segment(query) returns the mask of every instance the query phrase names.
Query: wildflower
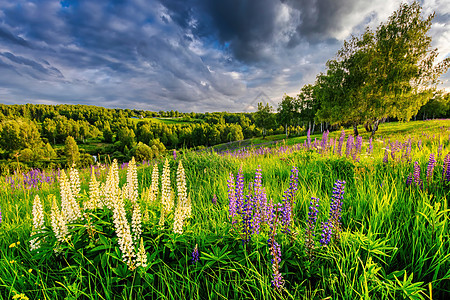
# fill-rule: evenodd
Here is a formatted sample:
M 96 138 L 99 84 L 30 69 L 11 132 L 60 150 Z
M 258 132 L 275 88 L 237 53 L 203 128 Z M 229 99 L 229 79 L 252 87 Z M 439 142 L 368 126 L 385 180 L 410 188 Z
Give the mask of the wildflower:
M 17 261 L 13 260 L 10 260 L 9 263 L 11 264 L 13 264 Z
M 151 192 L 150 201 L 151 202 L 157 199 L 158 194 L 159 190 L 159 171 L 157 163 L 155 163 L 155 164 L 152 171 L 152 178 L 150 194 Z
M 132 158 L 128 165 L 127 176 L 127 186 L 126 184 L 127 190 L 128 198 L 133 205 L 137 202 L 138 194 L 138 189 L 137 170 L 136 165 L 134 157 L 132 157 Z
M 177 156 L 176 149 L 173 149 L 173 159 L 176 160 Z
M 373 152 L 373 151 L 372 136 L 371 138 L 370 136 L 369 143 L 369 144 L 366 151 L 367 151 L 367 154 L 372 154 Z
M 430 182 L 432 180 L 434 168 L 436 163 L 436 161 L 435 157 L 433 153 L 431 153 L 429 158 L 429 162 L 427 168 L 427 181 Z
M 132 230 L 133 236 L 135 241 L 138 241 L 141 235 L 142 231 L 142 218 L 141 209 L 139 203 L 136 202 L 133 206 L 132 217 Z
M 177 184 L 178 200 L 181 204 L 182 210 L 183 208 L 184 218 L 189 218 L 191 215 L 191 206 L 187 203 L 188 201 L 186 184 L 185 171 L 181 160 L 180 160 L 178 165 L 177 174 Z
M 118 166 L 117 161 L 115 158 L 109 169 L 105 185 L 103 185 L 102 190 L 101 188 L 104 198 L 104 203 L 107 208 L 111 210 L 113 210 L 113 205 L 112 200 L 117 198 L 118 197 L 120 192 L 119 183 Z
M 194 264 L 198 262 L 199 260 L 199 253 L 198 244 L 196 244 L 192 253 L 192 263 Z
M 15 248 L 17 246 L 16 243 L 13 243 L 9 245 L 9 248 Z
M 242 236 L 243 244 L 244 244 L 249 242 L 251 238 L 252 228 L 252 215 L 253 209 L 252 202 L 252 196 L 250 195 L 246 195 L 245 199 L 242 206 L 242 213 L 241 211 L 243 226 L 242 225 L 242 230 L 243 238 Z
M 1 207 L 0 210 L 0 225 L 2 222 L 2 216 Z
M 214 205 L 218 204 L 217 203 L 217 197 L 215 193 L 212 199 L 213 206 Z
M 342 128 L 341 134 L 339 140 L 337 151 L 338 155 L 341 156 L 342 154 L 342 147 L 344 142 L 345 136 L 345 132 Z
M 73 165 L 69 172 L 70 186 L 72 194 L 75 198 L 79 196 L 81 189 L 81 184 L 80 182 L 78 170 L 74 168 L 74 165 Z
M 244 188 L 244 178 L 242 172 L 242 166 L 241 166 L 236 177 L 235 193 L 236 201 L 236 210 L 238 214 L 241 214 L 242 212 L 242 208 L 244 200 L 243 190 Z
M 312 197 L 311 200 L 309 208 L 308 217 L 308 221 L 306 231 L 305 246 L 306 252 L 310 259 L 311 260 L 312 260 L 314 248 L 315 248 L 314 235 L 315 237 L 315 227 L 317 220 L 318 211 L 319 205 L 319 198 L 316 198 Z
M 414 182 L 417 187 L 421 188 L 422 186 L 422 181 L 420 177 L 420 167 L 418 162 L 416 161 L 414 164 Z
M 389 147 L 390 146 L 386 145 L 384 156 L 383 161 L 384 164 L 387 164 L 388 163 L 389 155 L 389 151 L 388 153 L 389 149 Z
M 137 251 L 136 263 L 136 267 L 140 267 L 140 266 L 144 268 L 147 267 L 147 254 L 144 245 L 143 239 L 142 236 L 140 240 L 140 245 L 138 253 Z
M 450 180 L 450 153 L 448 153 L 444 158 L 443 168 L 443 172 L 442 176 L 444 180 L 445 178 L 448 183 Z
M 235 218 L 237 214 L 237 202 L 235 190 L 235 186 L 234 177 L 232 173 L 230 172 L 227 186 L 228 188 L 229 208 L 229 216 L 233 224 L 236 222 Z
M 169 213 L 172 209 L 174 205 L 172 197 L 172 192 L 170 182 L 170 172 L 169 163 L 167 159 L 168 158 L 166 158 L 163 169 L 162 180 L 162 189 L 161 202 L 165 213 Z
M 322 228 L 322 232 L 320 241 L 321 246 L 327 246 L 330 242 L 331 240 L 333 227 L 331 223 L 329 222 L 321 222 Z
M 38 195 L 36 195 L 33 202 L 33 207 L 32 211 L 33 217 L 33 224 L 32 235 L 35 234 L 41 233 L 41 229 L 43 228 L 44 224 L 44 217 L 42 204 Z M 30 240 L 30 249 L 33 250 L 38 249 L 40 246 L 40 242 L 37 238 L 33 238 L 35 239 Z
M 310 129 L 308 129 L 307 134 L 307 145 L 308 151 L 311 147 L 311 140 L 310 133 Z
M 21 293 L 20 294 L 16 294 L 11 298 L 14 300 L 29 300 L 29 299 L 25 294 Z
M 412 184 L 413 178 L 412 173 L 409 173 L 409 174 L 406 181 L 406 185 L 409 186 Z
M 279 269 L 281 261 L 281 246 L 275 241 L 274 236 L 271 236 L 269 240 L 269 249 L 272 256 L 272 264 L 273 280 L 271 281 L 272 285 L 273 286 L 278 289 L 282 289 L 284 285 L 284 280 L 281 273 Z
M 91 174 L 91 179 L 89 185 L 89 200 L 85 203 L 84 208 L 87 209 L 93 210 L 99 208 L 101 203 L 100 196 L 100 188 L 99 183 L 96 179 L 96 178 L 94 170 L 93 168 Z
M 28 271 L 28 273 L 32 273 L 33 269 L 30 268 Z
M 53 200 L 51 212 L 51 225 L 56 238 L 59 242 L 61 242 L 66 241 L 69 236 L 68 228 L 66 223 L 66 219 L 62 213 L 59 209 L 56 200 L 56 198 L 52 195 L 49 196 L 53 198 Z
M 61 207 L 61 214 L 65 219 L 66 223 L 71 223 L 78 219 L 82 218 L 80 207 L 74 196 L 72 192 L 71 184 L 68 180 L 66 175 L 64 171 L 61 172 L 60 181 Z

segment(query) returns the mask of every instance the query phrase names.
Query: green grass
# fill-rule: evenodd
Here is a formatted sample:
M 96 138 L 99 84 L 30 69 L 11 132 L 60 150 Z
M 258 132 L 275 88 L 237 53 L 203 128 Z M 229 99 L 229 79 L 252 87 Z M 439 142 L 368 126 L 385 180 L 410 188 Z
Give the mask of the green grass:
M 16 294 L 22 293 L 31 299 L 223 299 L 444 299 L 450 292 L 450 238 L 449 183 L 442 179 L 443 158 L 449 151 L 449 120 L 381 124 L 373 143 L 373 154 L 366 154 L 368 135 L 361 130 L 365 142 L 357 161 L 345 156 L 345 143 L 340 157 L 336 153 L 302 149 L 243 158 L 186 151 L 178 157 L 184 165 L 193 214 L 184 226 L 184 232 L 181 236 L 172 232 L 173 214 L 167 216 L 165 229 L 159 229 L 160 200 L 150 203 L 140 200 L 144 216 L 143 237 L 148 255 L 148 267 L 129 271 L 121 260 L 110 212 L 101 209 L 91 216 L 97 232 L 90 240 L 84 226 L 73 227 L 71 242 L 61 245 L 62 253 L 58 255 L 53 251 L 50 217 L 51 204 L 47 195 L 54 194 L 60 199 L 57 184 L 43 185 L 37 190 L 12 190 L 7 183 L 0 184 L 0 204 L 3 220 L 0 226 L 0 299 L 10 299 Z M 241 166 L 246 188 L 253 181 L 258 165 L 262 171 L 262 183 L 269 199 L 276 203 L 282 202 L 284 190 L 288 189 L 292 166 L 297 166 L 299 179 L 293 212 L 292 236 L 287 236 L 279 231 L 276 240 L 281 245 L 282 259 L 280 270 L 285 280 L 284 290 L 272 288 L 271 257 L 267 242 L 270 232 L 266 226 L 244 246 L 240 234 L 241 221 L 232 226 L 229 218 L 227 181 L 231 172 L 235 176 Z M 346 181 L 342 212 L 342 229 L 339 240 L 333 241 L 329 247 L 321 247 L 318 242 L 321 233 L 320 222 L 327 221 L 333 185 L 338 178 Z M 29 251 L 29 240 L 32 223 L 32 200 L 37 193 L 44 201 L 48 245 L 39 253 Z M 304 237 L 310 197 L 320 197 L 315 258 L 312 262 L 305 253 Z M 384 164 L 385 142 L 413 140 L 410 160 L 402 159 L 401 152 Z M 424 189 L 406 185 L 406 179 L 413 170 L 415 160 L 420 164 Z M 151 183 L 152 167 L 142 166 L 138 168 L 139 194 Z M 425 178 L 429 155 L 438 153 L 439 144 L 442 150 L 431 180 Z M 80 202 L 88 198 L 90 170 L 81 170 L 82 187 Z M 191 264 L 191 253 L 196 243 L 200 248 L 200 262 Z M 172 187 L 176 192 L 176 162 L 170 159 Z M 286 145 L 302 144 L 306 137 L 287 139 Z M 126 181 L 126 170 L 120 170 L 121 187 Z M 98 181 L 105 182 L 106 170 L 102 170 Z M 340 131 L 330 133 L 330 138 L 339 137 Z M 163 161 L 159 159 L 158 164 L 161 175 Z M 217 205 L 212 202 L 213 195 L 217 195 Z M 320 139 L 322 135 L 314 135 L 311 140 Z

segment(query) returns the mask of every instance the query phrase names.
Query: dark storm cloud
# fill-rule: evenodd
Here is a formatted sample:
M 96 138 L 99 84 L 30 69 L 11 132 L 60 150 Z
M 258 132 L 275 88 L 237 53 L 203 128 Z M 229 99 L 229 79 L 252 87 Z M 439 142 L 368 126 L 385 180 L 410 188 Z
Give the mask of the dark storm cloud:
M 399 0 L 382 4 L 375 1 L 339 0 L 312 1 L 302 0 L 234 0 L 225 1 L 207 0 L 152 0 L 108 1 L 104 0 L 58 1 L 49 0 L 33 1 L 22 0 L 12 1 L 0 0 L 0 89 L 3 103 L 41 102 L 46 103 L 77 103 L 156 110 L 207 111 L 227 110 L 232 111 L 241 110 L 262 91 L 278 101 L 285 92 L 295 95 L 304 83 L 312 83 L 316 74 L 324 69 L 326 60 L 332 57 L 349 33 L 357 33 L 371 22 L 377 23 L 397 8 Z M 448 42 L 444 37 L 449 27 L 442 26 L 434 31 L 440 34 L 439 43 L 448 47 Z

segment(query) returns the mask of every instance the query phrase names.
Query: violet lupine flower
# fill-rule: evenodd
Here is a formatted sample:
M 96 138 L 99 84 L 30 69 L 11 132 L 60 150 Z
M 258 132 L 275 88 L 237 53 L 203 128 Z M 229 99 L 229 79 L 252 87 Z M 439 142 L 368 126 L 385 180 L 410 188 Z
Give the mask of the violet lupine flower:
M 290 228 L 292 223 L 292 208 L 290 199 L 289 194 L 289 190 L 290 189 L 286 190 L 283 196 L 283 200 L 282 209 L 281 214 L 282 212 L 282 216 L 281 220 L 283 228 L 282 227 L 282 232 L 287 234 L 291 232 Z
M 330 243 L 332 235 L 333 227 L 333 225 L 329 222 L 321 222 L 322 228 L 322 232 L 320 241 L 321 246 L 326 246 Z
M 339 156 L 342 156 L 342 148 L 344 141 L 345 137 L 345 133 L 343 129 L 342 131 L 339 139 L 338 147 L 337 148 L 337 152 Z
M 313 254 L 315 246 L 314 238 L 315 236 L 315 228 L 317 220 L 318 211 L 319 205 L 319 198 L 312 197 L 311 200 L 308 213 L 308 221 L 305 236 L 305 247 L 306 253 L 311 261 L 313 258 Z
M 217 197 L 215 193 L 212 199 L 213 206 L 214 205 L 218 204 L 217 203 Z
M 310 129 L 308 129 L 307 134 L 307 145 L 308 151 L 311 147 L 311 140 L 310 133 Z
M 413 181 L 413 177 L 412 173 L 409 173 L 409 174 L 406 181 L 406 185 L 409 186 L 411 185 Z
M 293 167 L 291 170 L 290 180 L 289 193 L 290 200 L 292 205 L 295 203 L 294 198 L 296 193 L 298 189 L 298 173 L 299 173 L 298 169 L 294 166 Z
M 284 280 L 282 275 L 279 269 L 280 269 L 281 257 L 281 247 L 275 240 L 274 236 L 272 235 L 269 239 L 268 241 L 269 247 L 270 252 L 272 256 L 271 260 L 272 264 L 273 279 L 271 282 L 273 287 L 277 288 L 278 289 L 282 289 L 284 285 Z
M 173 159 L 176 160 L 177 156 L 177 154 L 176 149 L 173 149 Z
M 367 151 L 367 154 L 372 154 L 373 152 L 373 151 L 372 136 L 371 138 L 370 136 L 369 143 L 369 144 L 366 151 Z
M 199 260 L 199 255 L 198 244 L 196 244 L 192 253 L 192 264 L 194 264 L 198 262 Z
M 389 147 L 390 146 L 386 145 L 385 152 L 383 160 L 384 165 L 385 164 L 387 164 L 389 159 L 389 151 L 388 153 L 389 149 Z
M 243 189 L 244 191 L 244 180 L 242 172 L 242 166 L 241 166 L 236 177 L 235 193 L 236 201 L 236 212 L 239 214 L 243 213 L 242 212 L 242 208 L 244 200 Z
M 450 153 L 448 153 L 444 158 L 443 168 L 443 172 L 442 177 L 444 179 L 448 182 L 450 181 Z
M 348 139 L 347 137 L 346 152 L 346 157 L 349 157 L 352 153 L 354 142 L 353 144 L 354 139 L 352 135 L 349 135 Z
M 363 140 L 363 138 L 361 136 L 357 136 L 356 138 L 356 142 L 355 146 L 356 150 L 357 153 L 361 153 L 362 146 Z
M 323 132 L 321 143 L 320 145 L 321 149 L 321 153 L 326 153 L 327 149 L 327 146 L 329 131 L 327 130 Z
M 228 186 L 229 209 L 229 216 L 233 224 L 237 223 L 236 222 L 236 218 L 238 211 L 238 206 L 236 196 L 237 189 L 235 186 L 234 177 L 232 173 L 230 171 L 230 177 L 229 177 L 227 186 Z
M 420 167 L 418 162 L 416 161 L 414 164 L 414 182 L 417 187 L 422 188 L 422 180 L 420 178 Z
M 436 164 L 436 160 L 434 154 L 435 153 L 431 153 L 429 158 L 429 162 L 427 168 L 427 181 L 430 182 L 428 181 L 432 180 L 434 168 Z
M 330 211 L 330 218 L 329 222 L 331 222 L 333 226 L 335 238 L 339 238 L 340 226 L 341 221 L 342 205 L 343 196 L 345 191 L 344 192 L 346 182 L 344 181 L 337 180 L 334 185 L 333 190 L 333 194 L 331 198 Z
M 241 213 L 243 226 L 242 227 L 242 238 L 243 244 L 244 244 L 248 243 L 251 239 L 252 229 L 252 217 L 253 211 L 252 202 L 252 196 L 250 195 L 246 195 L 244 203 L 243 201 L 242 209 Z

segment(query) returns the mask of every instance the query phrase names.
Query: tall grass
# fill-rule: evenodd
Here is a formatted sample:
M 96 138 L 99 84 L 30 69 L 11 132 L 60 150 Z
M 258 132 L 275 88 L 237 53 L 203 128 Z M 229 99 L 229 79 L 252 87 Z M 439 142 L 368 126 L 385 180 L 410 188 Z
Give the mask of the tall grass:
M 14 189 L 5 181 L 0 188 L 0 207 L 2 215 L 0 230 L 0 299 L 10 299 L 14 296 L 32 299 L 225 299 L 332 299 L 441 299 L 450 294 L 449 184 L 442 176 L 444 157 L 449 151 L 449 120 L 417 123 L 381 125 L 378 137 L 373 140 L 373 153 L 367 155 L 368 139 L 365 135 L 362 149 L 355 159 L 345 156 L 345 143 L 342 157 L 331 151 L 324 152 L 319 146 L 308 149 L 294 145 L 305 140 L 292 139 L 285 143 L 290 149 L 281 151 L 275 145 L 271 153 L 243 156 L 226 154 L 186 152 L 170 162 L 172 189 L 176 191 L 175 180 L 178 160 L 182 160 L 185 169 L 188 192 L 192 203 L 192 217 L 186 220 L 182 235 L 173 233 L 173 214 L 167 215 L 165 228 L 158 226 L 161 212 L 160 201 L 148 202 L 143 196 L 139 200 L 143 215 L 143 238 L 147 253 L 147 266 L 130 270 L 122 261 L 113 222 L 113 213 L 106 209 L 86 212 L 90 215 L 90 227 L 95 228 L 94 239 L 89 238 L 85 221 L 71 226 L 71 238 L 54 253 L 50 223 L 51 193 L 59 199 L 59 186 L 57 182 L 31 188 Z M 264 230 L 246 243 L 242 242 L 240 223 L 234 225 L 230 222 L 227 180 L 230 172 L 236 175 L 241 167 L 246 187 L 254 179 L 256 169 L 262 169 L 262 184 L 269 199 L 276 203 L 283 202 L 283 192 L 288 189 L 292 166 L 297 166 L 299 180 L 293 208 L 293 223 L 290 236 L 279 233 L 276 238 L 281 247 L 280 271 L 285 281 L 284 288 L 272 287 L 272 256 L 268 245 L 269 231 Z M 328 220 L 333 185 L 338 179 L 346 181 L 342 210 L 340 238 L 323 248 L 318 241 L 321 234 L 320 222 Z M 38 252 L 30 251 L 29 244 L 32 225 L 32 202 L 37 193 L 43 201 L 46 226 L 41 236 L 49 246 Z M 311 196 L 320 198 L 313 260 L 305 253 L 305 233 Z M 411 139 L 411 155 L 403 159 L 400 154 L 384 163 L 385 148 L 396 141 L 405 142 Z M 142 165 L 138 170 L 139 196 L 151 185 L 152 167 Z M 415 161 L 419 163 L 424 183 L 422 188 L 405 183 Z M 88 200 L 90 170 L 80 170 L 82 189 L 78 201 Z M 435 153 L 437 162 L 431 182 L 425 178 L 429 155 Z M 126 168 L 119 171 L 120 187 L 126 183 Z M 197 243 L 199 251 L 199 261 L 193 264 L 192 253 Z M 132 204 L 125 202 L 130 221 Z M 340 132 L 330 133 L 330 138 L 340 137 Z M 163 161 L 157 161 L 161 175 Z M 103 172 L 98 180 L 104 182 L 106 177 Z M 212 201 L 215 194 L 218 202 Z

